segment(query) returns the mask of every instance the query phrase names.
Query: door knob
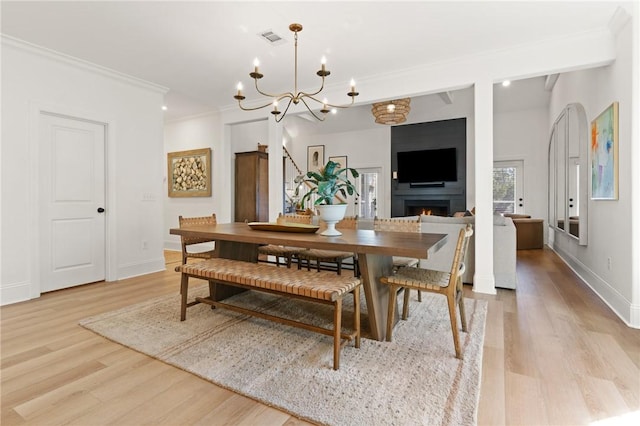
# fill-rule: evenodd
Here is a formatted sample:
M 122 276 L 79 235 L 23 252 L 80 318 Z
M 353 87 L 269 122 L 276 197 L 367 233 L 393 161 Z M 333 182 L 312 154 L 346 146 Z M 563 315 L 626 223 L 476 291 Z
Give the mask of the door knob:
M 104 213 L 105 211 L 105 209 L 101 207 L 100 206 L 97 210 L 98 213 Z

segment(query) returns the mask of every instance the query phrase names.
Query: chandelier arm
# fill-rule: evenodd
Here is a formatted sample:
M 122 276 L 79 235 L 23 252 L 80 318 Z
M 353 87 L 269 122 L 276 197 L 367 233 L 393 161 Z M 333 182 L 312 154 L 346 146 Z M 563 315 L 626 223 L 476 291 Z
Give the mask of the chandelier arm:
M 312 96 L 305 96 L 308 98 L 312 99 L 317 102 L 327 106 L 328 107 L 345 109 L 350 107 L 354 104 L 355 100 L 355 97 L 352 97 L 351 103 L 347 104 L 340 105 L 336 105 L 328 103 L 325 103 L 318 99 Z
M 274 98 L 278 98 L 278 101 L 279 100 L 285 97 L 294 98 L 294 94 L 290 92 L 286 92 L 279 94 L 271 94 L 264 92 L 258 88 L 258 79 L 254 79 L 255 83 L 255 87 L 258 93 L 262 94 L 264 96 Z
M 289 101 L 284 111 L 283 111 L 281 115 L 276 115 L 275 118 L 276 123 L 278 123 L 285 117 L 288 110 L 293 100 L 290 96 L 289 99 Z
M 264 105 L 256 107 L 246 107 L 242 106 L 241 102 L 239 99 L 238 103 L 241 110 L 248 111 L 252 111 L 264 108 L 270 106 L 272 106 L 272 102 L 270 102 Z
M 298 96 L 299 98 L 304 97 L 308 97 L 318 101 L 314 98 L 313 97 L 321 92 L 324 88 L 325 77 L 323 75 L 322 78 L 322 82 L 320 88 L 315 92 L 311 93 L 301 92 L 303 91 L 298 92 Z
M 316 119 L 320 121 L 324 121 L 326 117 L 326 116 L 321 117 L 319 116 L 315 113 L 312 110 L 304 99 L 305 98 L 300 98 L 300 99 L 307 109 Z

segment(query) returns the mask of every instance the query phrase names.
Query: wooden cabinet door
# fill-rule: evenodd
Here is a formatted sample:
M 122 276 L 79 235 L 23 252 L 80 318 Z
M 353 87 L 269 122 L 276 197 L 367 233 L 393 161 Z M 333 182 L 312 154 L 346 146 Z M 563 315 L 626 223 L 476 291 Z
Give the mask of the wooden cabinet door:
M 268 154 L 263 152 L 256 151 L 252 152 L 237 153 L 235 165 L 235 222 L 254 221 L 268 221 L 268 205 L 269 201 L 268 186 Z

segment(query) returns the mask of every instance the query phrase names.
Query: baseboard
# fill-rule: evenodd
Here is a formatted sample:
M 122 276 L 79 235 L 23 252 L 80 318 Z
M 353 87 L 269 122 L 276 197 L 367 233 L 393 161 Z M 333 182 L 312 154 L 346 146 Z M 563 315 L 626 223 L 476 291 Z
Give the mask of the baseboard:
M 481 275 L 475 272 L 473 280 L 473 291 L 478 293 L 487 294 L 497 294 L 495 286 L 495 278 L 493 274 L 485 275 Z
M 31 298 L 31 283 L 27 281 L 13 283 L 7 284 L 3 284 L 0 288 L 0 306 L 5 305 L 16 303 L 32 299 Z
M 549 246 L 585 284 L 628 326 L 634 328 L 640 328 L 640 306 L 634 306 L 615 289 L 576 258 L 562 249 Z
M 177 251 L 181 252 L 182 248 L 181 249 L 181 244 L 180 242 L 170 241 L 165 241 L 164 244 L 164 250 Z
M 166 269 L 164 256 L 150 261 L 131 263 L 118 266 L 118 274 L 117 279 L 120 280 L 167 270 Z

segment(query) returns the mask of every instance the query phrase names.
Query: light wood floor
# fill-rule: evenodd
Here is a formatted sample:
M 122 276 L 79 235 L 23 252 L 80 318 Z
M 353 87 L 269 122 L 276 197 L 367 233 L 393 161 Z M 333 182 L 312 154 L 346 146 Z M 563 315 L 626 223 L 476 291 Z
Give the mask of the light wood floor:
M 76 325 L 82 318 L 138 302 L 150 297 L 177 292 L 179 277 L 173 270 L 174 264 L 168 264 L 167 271 L 112 283 L 98 283 L 46 294 L 38 299 L 1 308 L 1 425 L 115 424 L 120 425 L 158 424 L 170 425 L 225 424 L 295 425 L 305 423 L 279 411 L 211 384 L 190 374 L 104 339 Z M 478 295 L 467 289 L 467 297 L 489 300 L 489 307 L 484 348 L 481 395 L 478 417 L 479 424 L 540 425 L 578 425 L 640 410 L 640 331 L 626 327 L 550 250 L 518 251 L 518 291 L 500 290 L 496 296 Z M 173 255 L 168 261 L 180 261 Z

